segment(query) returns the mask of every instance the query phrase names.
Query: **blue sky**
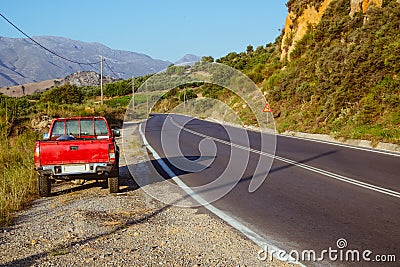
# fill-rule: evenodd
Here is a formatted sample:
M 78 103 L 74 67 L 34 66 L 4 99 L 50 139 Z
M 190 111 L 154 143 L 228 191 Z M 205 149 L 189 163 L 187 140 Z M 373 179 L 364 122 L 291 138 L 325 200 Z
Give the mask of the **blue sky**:
M 168 0 L 164 1 L 146 0 L 137 1 L 119 0 L 110 1 L 98 0 L 71 0 L 65 1 L 43 0 L 9 0 L 0 2 L 0 12 L 15 24 L 31 36 L 46 35 L 60 36 L 73 39 L 90 42 L 99 42 L 111 48 L 132 51 L 146 54 L 154 58 L 172 61 L 176 61 L 186 54 L 191 53 L 201 56 L 208 55 L 218 58 L 234 51 L 239 52 L 244 51 L 249 43 L 255 47 L 273 42 L 283 28 L 287 11 L 284 0 L 258 0 L 242 1 L 206 0 L 198 1 Z M 1 18 L 0 19 L 0 36 L 13 37 L 24 37 Z

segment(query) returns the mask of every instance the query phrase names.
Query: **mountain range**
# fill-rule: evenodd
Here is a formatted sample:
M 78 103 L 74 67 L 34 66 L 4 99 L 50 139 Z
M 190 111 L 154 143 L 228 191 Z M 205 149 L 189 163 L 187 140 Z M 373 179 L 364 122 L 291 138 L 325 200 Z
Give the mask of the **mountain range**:
M 168 67 L 172 62 L 158 59 L 154 59 L 147 55 L 134 52 L 112 49 L 102 44 L 94 42 L 92 43 L 68 39 L 68 38 L 49 36 L 38 36 L 32 38 L 45 47 L 61 56 L 71 60 L 86 63 L 96 63 L 91 65 L 76 64 L 63 59 L 43 49 L 27 38 L 16 38 L 0 37 L 0 87 L 10 86 L 60 78 L 62 78 L 72 73 L 91 70 L 99 73 L 100 55 L 104 57 L 103 71 L 104 75 L 125 79 L 134 76 L 140 76 L 158 72 Z M 175 63 L 179 63 L 199 60 L 200 58 L 194 55 L 186 55 L 181 59 Z

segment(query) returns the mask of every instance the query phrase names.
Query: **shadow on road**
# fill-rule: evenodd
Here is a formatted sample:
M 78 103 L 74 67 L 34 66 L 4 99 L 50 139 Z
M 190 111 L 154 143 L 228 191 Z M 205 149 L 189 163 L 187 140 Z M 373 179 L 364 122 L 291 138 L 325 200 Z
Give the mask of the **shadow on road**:
M 206 193 L 206 192 L 227 187 L 231 187 L 232 185 L 247 182 L 258 176 L 264 176 L 266 173 L 258 174 L 254 174 L 254 170 L 251 175 L 247 175 L 243 177 L 238 181 L 228 182 L 217 186 L 209 187 L 205 190 L 194 190 L 197 194 L 202 193 Z M 303 164 L 310 162 L 316 159 L 328 156 L 334 154 L 338 152 L 337 150 L 331 150 L 333 151 L 328 151 L 324 153 L 307 158 L 297 162 Z M 180 177 L 190 173 L 182 170 L 172 165 L 168 159 L 163 158 L 162 160 L 165 162 L 168 167 L 172 170 L 175 175 Z M 160 175 L 166 180 L 171 179 L 168 175 L 156 160 L 152 159 L 151 163 L 158 173 Z M 292 164 L 288 163 L 284 165 L 279 167 L 274 167 L 274 163 L 268 173 L 274 173 L 282 171 L 289 168 L 296 167 Z M 268 184 L 268 178 L 264 181 Z M 142 184 L 142 186 L 146 186 L 148 184 Z M 197 159 L 194 156 L 193 159 Z

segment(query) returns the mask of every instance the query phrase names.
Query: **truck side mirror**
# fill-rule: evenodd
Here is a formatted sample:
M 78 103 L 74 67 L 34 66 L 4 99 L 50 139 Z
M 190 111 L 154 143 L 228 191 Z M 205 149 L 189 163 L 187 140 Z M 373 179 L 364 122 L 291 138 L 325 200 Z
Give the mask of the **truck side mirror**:
M 121 136 L 120 131 L 120 130 L 113 129 L 112 131 L 115 138 L 116 137 L 120 137 Z
M 43 140 L 45 140 L 49 139 L 49 134 L 48 133 L 44 133 L 43 136 Z

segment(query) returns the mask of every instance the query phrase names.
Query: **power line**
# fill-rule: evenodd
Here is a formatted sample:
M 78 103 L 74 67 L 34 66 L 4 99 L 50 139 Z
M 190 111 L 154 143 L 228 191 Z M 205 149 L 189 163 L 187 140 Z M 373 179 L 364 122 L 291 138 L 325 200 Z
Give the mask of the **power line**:
M 90 66 L 98 72 L 99 72 L 99 68 L 98 67 L 97 68 L 95 64 L 95 66 L 91 65 Z M 98 62 L 95 63 L 98 64 Z M 83 67 L 82 66 L 82 68 L 83 68 Z
M 0 16 L 4 19 L 11 25 L 21 33 L 37 45 L 43 49 L 56 56 L 69 62 L 81 65 L 90 65 L 92 68 L 94 64 L 98 64 L 98 62 L 89 62 L 91 63 L 84 62 L 80 62 L 73 60 L 67 58 L 49 49 L 38 42 L 31 37 L 14 24 L 9 20 L 2 14 L 0 12 Z
M 121 77 L 120 75 L 115 73 L 111 68 L 109 64 L 108 65 L 106 58 L 105 60 L 104 56 L 102 60 L 105 62 L 106 65 L 115 76 L 118 76 L 118 78 L 122 78 Z M 132 86 L 134 86 L 134 78 L 132 75 Z M 131 87 L 130 85 L 129 87 Z
M 109 64 L 107 62 L 105 58 L 103 60 L 106 64 L 106 65 L 110 70 L 116 77 L 116 78 L 120 78 L 120 75 L 116 74 L 111 68 Z

